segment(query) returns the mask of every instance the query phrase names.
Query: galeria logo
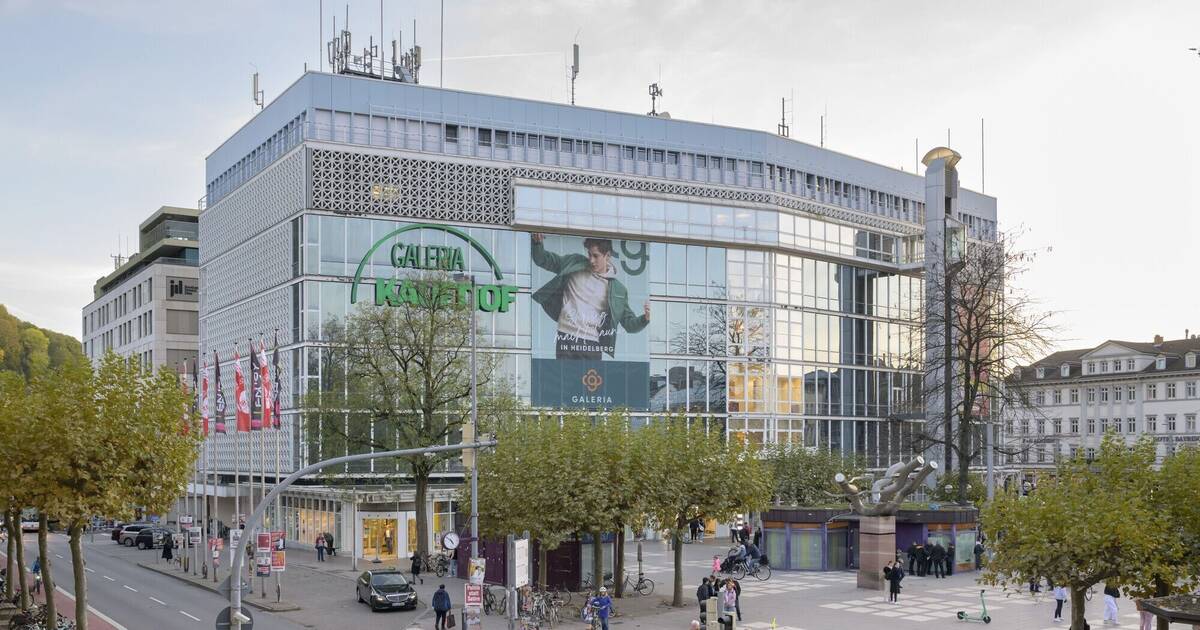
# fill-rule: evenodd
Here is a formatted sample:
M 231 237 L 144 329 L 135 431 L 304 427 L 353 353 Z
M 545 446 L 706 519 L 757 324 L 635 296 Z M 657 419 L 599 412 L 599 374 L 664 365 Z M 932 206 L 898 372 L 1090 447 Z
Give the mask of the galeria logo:
M 593 393 L 602 386 L 604 381 L 601 375 L 594 369 L 588 369 L 581 379 L 583 384 L 588 389 L 589 393 Z

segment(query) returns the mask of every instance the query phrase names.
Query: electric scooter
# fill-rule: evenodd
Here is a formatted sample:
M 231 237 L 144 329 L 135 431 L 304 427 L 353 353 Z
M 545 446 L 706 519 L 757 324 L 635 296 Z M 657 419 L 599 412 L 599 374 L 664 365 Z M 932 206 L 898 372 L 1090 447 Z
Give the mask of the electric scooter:
M 974 615 L 971 615 L 964 611 L 957 611 L 957 617 L 959 621 L 981 621 L 986 624 L 990 624 L 991 618 L 987 611 L 986 604 L 984 597 L 985 590 L 980 590 L 981 612 L 978 616 Z

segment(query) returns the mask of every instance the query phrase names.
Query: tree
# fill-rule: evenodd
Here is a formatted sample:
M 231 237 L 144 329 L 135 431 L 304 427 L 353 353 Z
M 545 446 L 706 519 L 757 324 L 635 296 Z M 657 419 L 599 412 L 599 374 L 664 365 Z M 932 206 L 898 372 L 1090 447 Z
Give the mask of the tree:
M 674 560 L 673 606 L 683 606 L 683 576 L 682 535 L 691 519 L 699 515 L 723 521 L 732 519 L 735 514 L 762 508 L 769 503 L 773 485 L 768 468 L 746 444 L 726 443 L 722 433 L 707 426 L 702 421 L 668 416 L 637 431 L 634 460 L 645 464 L 639 491 L 644 493 L 647 512 L 659 528 L 666 530 L 673 542 Z
M 136 505 L 153 512 L 167 510 L 183 490 L 192 472 L 200 433 L 197 420 L 187 413 L 189 398 L 181 388 L 177 375 L 167 368 L 146 376 L 137 363 L 109 352 L 94 371 L 85 361 L 56 368 L 31 382 L 28 424 L 39 432 L 33 460 L 18 463 L 37 507 L 66 525 L 70 539 L 76 599 L 75 615 L 78 629 L 87 630 L 87 591 L 81 540 L 86 523 L 95 514 L 131 519 Z
M 1051 345 L 1054 329 L 1050 323 L 1053 313 L 1039 309 L 1034 299 L 1016 285 L 1034 259 L 1034 254 L 1016 248 L 1013 241 L 1003 237 L 995 242 L 972 242 L 958 263 L 952 265 L 948 277 L 926 276 L 927 295 L 936 297 L 926 302 L 923 325 L 927 331 L 924 393 L 928 409 L 940 409 L 948 386 L 952 405 L 949 415 L 932 413 L 917 441 L 921 447 L 944 446 L 946 475 L 957 474 L 958 503 L 966 504 L 970 468 L 983 455 L 985 425 L 992 429 L 992 442 L 998 453 L 1019 453 L 996 444 L 996 429 L 988 423 L 1009 408 L 1038 413 L 1020 389 L 1002 386 L 1014 365 L 1037 361 Z M 950 379 L 948 385 L 944 377 L 946 341 L 950 341 Z M 948 306 L 942 302 L 949 282 Z M 937 333 L 949 329 L 950 336 Z
M 430 273 L 406 282 L 404 290 L 414 294 L 395 306 L 362 306 L 342 322 L 331 322 L 324 378 L 319 391 L 310 391 L 307 398 L 309 434 L 320 438 L 322 458 L 351 452 L 383 451 L 459 442 L 470 413 L 471 381 L 470 359 L 473 300 L 465 301 L 445 274 Z M 426 500 L 431 474 L 457 453 L 409 456 L 402 461 L 416 489 L 418 552 L 427 553 L 430 539 Z M 495 362 L 493 356 L 479 352 L 477 368 L 481 407 L 490 397 L 481 394 L 490 384 Z M 375 462 L 376 473 L 386 464 Z
M 945 477 L 935 486 L 930 494 L 930 498 L 935 501 L 946 503 L 950 502 L 961 501 L 961 497 L 959 485 L 959 475 Z M 966 499 L 971 505 L 982 506 L 986 501 L 986 481 L 980 473 L 973 471 L 968 476 Z
M 27 458 L 27 447 L 26 442 L 29 410 L 27 384 L 18 371 L 0 371 L 0 451 L 6 455 L 6 464 L 0 467 L 0 488 L 4 488 L 5 494 L 0 500 L 0 506 L 3 510 L 4 527 L 8 535 L 7 557 L 8 561 L 5 597 L 11 602 L 14 583 L 19 583 L 22 594 L 20 605 L 23 609 L 29 605 L 24 571 L 20 568 L 25 566 L 20 523 L 21 509 L 28 505 L 28 486 L 22 474 L 21 465 Z
M 981 521 L 988 537 L 993 541 L 995 556 L 987 566 L 982 580 L 1003 586 L 1028 584 L 1031 580 L 1046 578 L 1069 589 L 1071 596 L 1072 630 L 1084 630 L 1084 593 L 1093 585 L 1110 582 L 1121 585 L 1143 585 L 1147 575 L 1158 575 L 1172 583 L 1187 576 L 1174 562 L 1185 551 L 1170 521 L 1171 515 L 1157 506 L 1154 497 L 1159 476 L 1154 469 L 1154 442 L 1145 439 L 1130 447 L 1111 433 L 1102 443 L 1098 459 L 1091 463 L 1080 458 L 1061 463 L 1056 476 L 1041 483 L 1036 491 L 1024 497 L 1014 493 L 999 495 L 983 509 Z
M 83 358 L 81 345 L 78 340 L 70 336 L 39 328 L 29 323 L 12 316 L 3 305 L 0 305 L 0 371 L 10 371 L 19 373 L 27 379 L 31 378 L 36 371 L 56 367 Z
M 773 498 L 777 505 L 815 506 L 832 502 L 845 503 L 842 494 L 833 481 L 834 476 L 840 472 L 851 478 L 863 475 L 866 468 L 859 457 L 844 457 L 840 454 L 822 450 L 813 450 L 794 444 L 773 444 L 762 449 L 763 460 L 770 469 L 774 483 Z

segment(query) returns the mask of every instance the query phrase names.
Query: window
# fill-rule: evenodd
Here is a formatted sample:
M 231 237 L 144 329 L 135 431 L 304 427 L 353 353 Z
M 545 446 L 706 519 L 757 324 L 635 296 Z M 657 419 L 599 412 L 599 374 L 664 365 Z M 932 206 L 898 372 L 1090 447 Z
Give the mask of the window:
M 457 125 L 453 125 L 447 124 L 445 127 L 445 142 L 450 143 L 456 143 L 458 139 L 458 132 L 459 130 Z
M 699 156 L 695 156 L 695 166 L 698 168 L 707 168 L 707 157 L 702 155 L 697 155 Z
M 527 142 L 526 144 L 527 148 L 536 149 L 539 147 L 538 136 L 534 134 L 527 134 Z
M 1153 433 L 1157 432 L 1157 416 L 1153 415 L 1147 415 L 1145 419 L 1145 432 L 1149 433 Z
M 492 140 L 492 131 L 489 129 L 478 129 L 478 144 L 481 146 L 491 146 Z
M 634 147 L 624 146 L 622 148 L 622 155 L 623 159 L 630 160 L 634 160 Z
M 1079 388 L 1070 388 L 1070 403 L 1075 404 L 1079 403 Z
M 679 162 L 679 152 L 669 151 L 667 153 L 667 164 L 672 165 L 677 165 Z
M 1130 384 L 1127 388 L 1127 400 L 1132 402 L 1136 400 L 1136 386 Z
M 544 150 L 549 151 L 553 151 L 557 150 L 558 138 L 548 137 L 543 137 L 542 145 Z
M 1053 403 L 1057 405 L 1062 404 L 1062 390 L 1057 388 L 1053 390 Z
M 1069 364 L 1065 363 L 1060 367 L 1060 373 L 1062 377 L 1070 377 L 1070 368 Z
M 1100 434 L 1105 434 L 1108 430 L 1108 418 L 1100 418 L 1099 421 L 1099 430 Z
M 1185 356 L 1185 366 L 1190 369 L 1195 368 L 1196 366 L 1196 353 L 1189 351 Z
M 1036 404 L 1040 406 L 1045 404 L 1045 392 L 1039 389 L 1035 394 L 1035 398 Z
M 1070 446 L 1070 458 L 1073 460 L 1078 457 L 1079 450 L 1077 446 Z
M 1106 361 L 1101 361 L 1099 362 L 1100 372 L 1105 373 L 1108 371 L 1108 362 Z
M 497 130 L 495 133 L 495 143 L 498 148 L 507 148 L 509 144 L 509 132 Z
M 1166 424 L 1166 431 L 1172 433 L 1176 432 L 1177 429 L 1176 424 L 1176 414 L 1165 414 Z
M 1156 369 L 1161 370 L 1165 369 L 1166 365 L 1166 359 L 1163 355 L 1156 358 L 1155 365 Z
M 736 171 L 736 160 L 731 158 L 726 158 L 724 162 L 725 164 L 725 170 L 730 171 Z M 714 158 L 714 160 L 718 160 L 721 158 Z
M 604 144 L 600 142 L 591 142 L 591 154 L 594 156 L 603 156 L 605 153 L 604 148 Z
M 1092 374 L 1096 372 L 1096 366 L 1095 362 L 1088 361 L 1087 366 L 1087 373 Z
M 1190 413 L 1185 415 L 1185 432 L 1190 433 L 1194 433 L 1196 430 L 1196 413 Z
M 1185 385 L 1185 393 L 1186 397 L 1191 398 L 1195 398 L 1197 395 L 1197 381 L 1188 381 Z
M 1136 418 L 1130 417 L 1126 419 L 1126 432 L 1132 434 L 1136 432 Z
M 1086 456 L 1086 461 L 1091 462 L 1095 460 L 1096 456 L 1096 449 L 1090 447 L 1085 450 Z
M 1038 419 L 1036 423 L 1036 433 L 1039 435 L 1045 435 L 1045 423 L 1044 419 Z
M 1121 361 L 1119 360 L 1113 360 L 1112 365 L 1113 370 L 1114 372 L 1121 371 Z
M 1029 422 L 1026 418 L 1025 420 L 1021 420 L 1021 425 L 1020 432 L 1023 434 L 1029 434 Z
M 760 162 L 750 162 L 750 173 L 753 175 L 763 175 L 763 164 Z
M 1099 387 L 1100 398 L 1100 402 L 1104 403 L 1108 402 L 1109 398 L 1109 387 Z
M 1058 418 L 1052 419 L 1052 430 L 1054 434 L 1060 434 L 1062 431 L 1062 419 Z
M 1136 364 L 1135 359 L 1126 359 L 1126 370 L 1130 371 L 1134 371 L 1136 368 Z
M 563 139 L 561 142 L 561 147 L 562 151 L 569 153 L 574 152 L 574 146 L 575 142 L 571 139 Z
M 1045 377 L 1045 368 L 1043 367 L 1040 367 L 1036 368 L 1036 376 L 1039 380 Z
M 1152 400 L 1157 399 L 1157 384 L 1146 384 L 1146 400 Z
M 1087 434 L 1095 434 L 1096 430 L 1096 418 L 1089 418 L 1087 421 Z
M 648 153 L 647 149 L 643 148 L 637 148 L 637 161 L 647 161 L 648 157 Z
M 1036 461 L 1039 463 L 1044 463 L 1045 459 L 1045 449 L 1044 445 L 1039 444 L 1036 448 Z
M 1172 399 L 1176 398 L 1176 383 L 1172 382 L 1166 384 L 1166 399 Z
M 660 150 L 652 150 L 652 161 L 655 163 L 662 163 L 664 160 L 664 151 Z
M 1112 392 L 1113 390 L 1113 400 L 1117 402 L 1121 402 L 1124 388 L 1120 386 L 1114 386 Z
M 1096 394 L 1096 390 L 1093 386 L 1086 389 L 1087 395 L 1087 403 L 1095 403 L 1096 401 L 1095 392 Z

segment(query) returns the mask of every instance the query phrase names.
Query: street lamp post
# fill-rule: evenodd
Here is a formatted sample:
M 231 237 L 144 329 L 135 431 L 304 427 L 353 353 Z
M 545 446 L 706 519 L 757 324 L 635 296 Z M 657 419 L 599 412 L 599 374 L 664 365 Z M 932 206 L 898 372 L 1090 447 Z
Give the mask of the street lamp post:
M 472 439 L 478 440 L 477 409 L 478 402 L 477 393 L 477 320 L 476 287 L 474 275 L 455 274 L 455 278 L 460 281 L 469 281 L 471 289 L 471 297 L 468 305 L 471 312 L 470 342 L 471 346 L 470 360 L 471 382 L 471 423 Z M 472 456 L 471 475 L 471 559 L 478 559 L 478 480 L 477 451 Z

